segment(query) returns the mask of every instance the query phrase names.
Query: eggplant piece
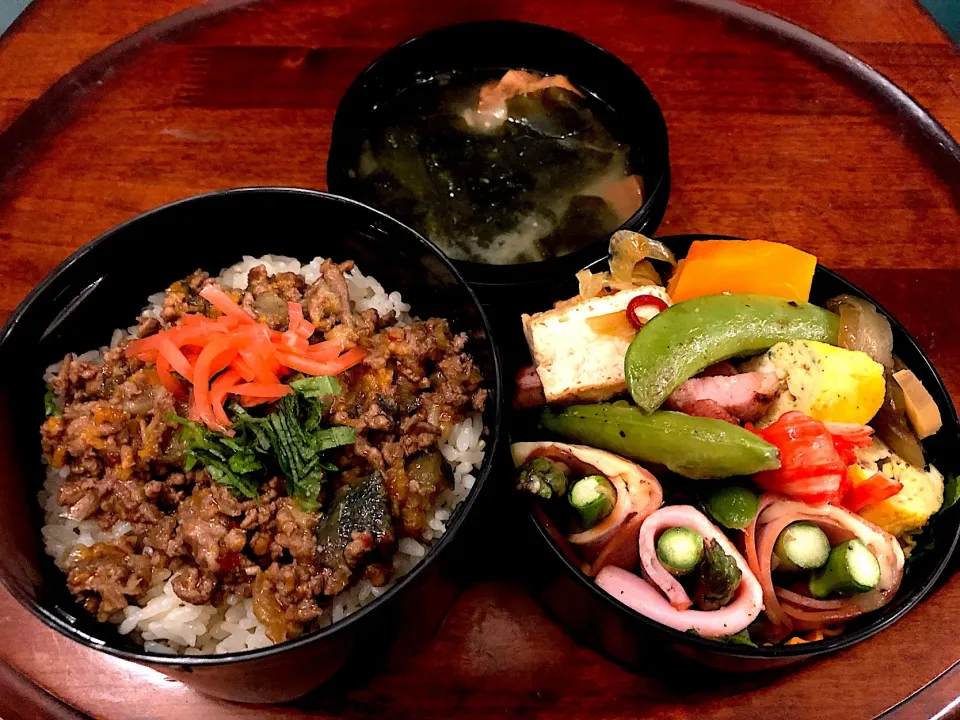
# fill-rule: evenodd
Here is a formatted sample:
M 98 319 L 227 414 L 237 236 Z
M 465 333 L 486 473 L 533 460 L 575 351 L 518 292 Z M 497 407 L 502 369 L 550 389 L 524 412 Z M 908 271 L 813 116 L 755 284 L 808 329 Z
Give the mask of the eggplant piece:
M 329 510 L 318 524 L 316 531 L 318 561 L 331 572 L 325 574 L 324 594 L 335 595 L 346 587 L 354 570 L 366 556 L 381 556 L 394 545 L 395 536 L 389 502 L 382 475 L 377 471 L 355 484 L 342 487 L 336 494 Z
M 278 294 L 272 291 L 265 291 L 254 297 L 252 301 L 252 308 L 258 320 L 275 329 L 286 327 L 289 321 L 287 302 Z

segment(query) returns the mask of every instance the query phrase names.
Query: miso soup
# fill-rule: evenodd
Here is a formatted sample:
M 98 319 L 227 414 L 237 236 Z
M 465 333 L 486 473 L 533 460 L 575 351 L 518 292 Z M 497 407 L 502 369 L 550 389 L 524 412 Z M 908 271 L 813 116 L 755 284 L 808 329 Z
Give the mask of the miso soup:
M 578 90 L 564 76 L 544 76 L 516 70 L 480 80 L 452 73 L 440 75 L 411 86 L 374 113 L 361 153 L 349 175 L 356 181 L 354 196 L 396 217 L 434 241 L 451 258 L 490 264 L 533 263 L 570 253 L 612 233 L 639 209 L 643 201 L 643 180 L 633 172 L 628 160 L 630 147 L 616 140 L 603 122 L 608 111 L 593 98 Z

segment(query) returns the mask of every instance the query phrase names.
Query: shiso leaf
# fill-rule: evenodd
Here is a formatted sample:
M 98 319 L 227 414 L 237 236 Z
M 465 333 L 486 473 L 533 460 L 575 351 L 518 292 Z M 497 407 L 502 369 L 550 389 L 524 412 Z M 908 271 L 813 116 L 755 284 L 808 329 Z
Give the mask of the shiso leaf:
M 341 392 L 341 388 L 336 377 L 330 376 L 317 376 L 313 377 L 308 377 L 296 380 L 290 383 L 290 386 L 298 393 L 304 397 L 309 398 L 319 398 L 335 396 Z
M 257 417 L 237 405 L 232 406 L 235 434 L 231 437 L 209 429 L 203 425 L 175 415 L 167 415 L 165 420 L 179 424 L 178 438 L 184 447 L 184 468 L 188 470 L 198 467 L 204 467 L 214 480 L 230 488 L 235 494 L 251 499 L 257 497 L 260 484 L 271 475 L 280 473 L 286 478 L 288 494 L 305 510 L 311 511 L 320 508 L 319 498 L 329 472 L 339 469 L 322 456 L 323 452 L 355 442 L 355 429 L 344 426 L 326 426 L 323 421 L 323 404 L 320 399 L 340 393 L 340 385 L 334 377 L 313 377 L 295 381 L 291 385 L 295 392 L 284 396 L 267 415 Z
M 48 389 L 44 397 L 44 408 L 46 417 L 56 416 L 60 416 L 62 412 L 57 402 L 55 393 L 50 389 Z

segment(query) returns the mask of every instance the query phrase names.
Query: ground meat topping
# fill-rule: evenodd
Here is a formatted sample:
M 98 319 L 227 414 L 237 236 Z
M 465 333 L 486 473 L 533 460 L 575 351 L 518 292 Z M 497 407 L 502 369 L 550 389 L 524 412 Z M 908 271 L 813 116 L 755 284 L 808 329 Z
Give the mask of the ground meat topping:
M 306 512 L 289 496 L 283 476 L 263 481 L 257 500 L 238 498 L 201 468 L 186 470 L 174 416 L 187 414 L 186 400 L 174 398 L 160 383 L 154 364 L 126 358 L 123 344 L 105 353 L 102 362 L 88 362 L 68 354 L 49 385 L 63 411 L 42 423 L 41 440 L 45 459 L 64 474 L 56 500 L 72 520 L 93 520 L 106 532 L 118 522 L 129 523 L 130 531 L 116 540 L 72 548 L 65 563 L 69 588 L 88 611 L 105 620 L 131 603 L 142 602 L 158 571 L 166 569 L 175 595 L 192 604 L 221 603 L 228 595 L 253 598 L 254 612 L 274 642 L 296 637 L 320 615 L 328 601 L 360 576 L 379 588 L 390 581 L 397 536 L 421 537 L 438 495 L 451 484 L 438 444 L 467 413 L 483 409 L 486 398 L 479 371 L 466 351 L 466 336 L 453 334 L 445 320 L 430 319 L 401 326 L 392 312 L 381 316 L 376 310 L 352 311 L 347 276 L 354 264 L 324 261 L 317 280 L 309 286 L 298 272 L 269 273 L 263 264 L 249 270 L 245 289 L 222 288 L 254 317 L 277 331 L 287 329 L 289 301 L 303 304 L 305 315 L 319 330 L 309 341 L 338 340 L 345 349 L 359 346 L 367 352 L 362 364 L 338 376 L 343 390 L 328 409 L 324 420 L 356 429 L 356 444 L 337 450 L 324 512 Z M 137 336 L 146 337 L 192 313 L 220 315 L 198 292 L 214 279 L 200 269 L 167 289 L 159 319 L 145 315 L 138 320 Z
M 147 557 L 133 553 L 133 541 L 129 538 L 123 538 L 112 543 L 97 543 L 89 547 L 78 545 L 70 553 L 67 560 L 67 581 L 70 591 L 79 597 L 88 611 L 95 614 L 100 621 L 104 621 L 114 613 L 126 607 L 130 596 L 137 597 L 145 593 L 151 584 L 153 568 Z
M 287 302 L 300 303 L 305 284 L 301 275 L 291 272 L 278 273 L 268 277 L 266 266 L 260 265 L 251 269 L 248 274 L 248 286 L 242 297 L 241 305 L 258 320 L 277 330 L 286 329 L 289 321 Z
M 411 483 L 405 465 L 406 459 L 434 446 L 471 410 L 484 405 L 486 394 L 480 387 L 481 376 L 471 357 L 465 353 L 466 336 L 452 334 L 446 320 L 416 321 L 405 327 L 390 327 L 371 336 L 367 342 L 368 354 L 362 365 L 345 372 L 346 388 L 334 401 L 332 409 L 334 422 L 353 426 L 357 431 L 357 440 L 348 460 L 368 469 L 384 472 L 394 515 L 402 519 L 401 534 L 416 537 L 423 533 L 429 512 L 444 482 Z

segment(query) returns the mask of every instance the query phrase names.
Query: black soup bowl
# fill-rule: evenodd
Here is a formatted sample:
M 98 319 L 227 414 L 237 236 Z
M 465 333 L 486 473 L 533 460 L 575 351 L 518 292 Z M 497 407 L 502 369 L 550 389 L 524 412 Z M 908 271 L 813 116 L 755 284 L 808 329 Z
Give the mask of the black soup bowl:
M 461 529 L 485 488 L 495 454 L 501 418 L 501 383 L 499 363 L 486 317 L 468 286 L 437 248 L 404 225 L 355 201 L 315 191 L 285 188 L 243 188 L 189 198 L 143 214 L 103 234 L 61 263 L 16 309 L 0 336 L 0 362 L 4 379 L 0 387 L 0 579 L 12 594 L 46 625 L 89 648 L 151 666 L 211 695 L 243 702 L 279 702 L 296 698 L 325 681 L 352 656 L 384 657 L 400 647 L 415 646 L 430 636 L 457 593 L 453 559 Z M 43 482 L 38 428 L 43 420 L 44 368 L 69 353 L 109 344 L 112 328 L 130 326 L 149 296 L 199 268 L 213 272 L 240 261 L 242 255 L 285 254 L 305 261 L 319 255 L 339 261 L 350 259 L 389 290 L 399 291 L 417 316 L 449 318 L 453 331 L 468 334 L 468 348 L 481 370 L 489 396 L 483 422 L 489 431 L 484 462 L 469 495 L 455 508 L 444 534 L 416 567 L 378 598 L 340 621 L 294 640 L 262 649 L 208 656 L 170 656 L 147 653 L 132 640 L 117 633 L 114 624 L 96 622 L 67 591 L 65 578 L 43 551 L 40 529 L 44 519 L 36 496 Z
M 363 143 L 381 115 L 401 93 L 414 86 L 448 74 L 479 83 L 498 78 L 508 69 L 520 69 L 547 75 L 565 74 L 574 86 L 593 98 L 604 113 L 602 120 L 615 139 L 631 147 L 628 158 L 633 171 L 644 178 L 644 203 L 621 227 L 652 235 L 664 216 L 670 189 L 667 128 L 661 109 L 640 77 L 617 57 L 577 35 L 553 27 L 514 21 L 486 21 L 460 24 L 434 30 L 390 49 L 361 72 L 344 94 L 335 117 L 326 177 L 330 191 L 373 204 L 374 200 L 355 172 Z M 512 288 L 528 291 L 567 276 L 606 255 L 606 236 L 570 254 L 541 262 L 510 265 L 493 265 L 458 260 L 454 262 L 485 303 L 508 297 Z
M 531 565 L 536 571 L 535 592 L 551 613 L 578 639 L 626 665 L 652 669 L 660 668 L 667 657 L 684 662 L 692 661 L 720 670 L 735 672 L 771 669 L 826 655 L 861 642 L 887 628 L 918 604 L 955 563 L 951 563 L 960 530 L 960 508 L 955 506 L 933 517 L 921 544 L 932 542 L 932 548 L 908 560 L 901 587 L 890 604 L 848 623 L 844 634 L 813 643 L 755 647 L 714 641 L 668 628 L 629 608 L 598 587 L 564 552 L 556 540 L 558 531 L 542 512 L 530 512 L 528 522 L 537 558 Z M 904 327 L 865 292 L 828 268 L 817 265 L 810 301 L 818 305 L 839 294 L 850 294 L 874 303 L 892 325 L 895 354 L 912 370 L 935 399 L 943 420 L 941 431 L 923 442 L 926 458 L 945 476 L 960 473 L 960 426 L 954 404 L 935 368 Z M 711 235 L 688 235 L 660 237 L 679 257 L 685 256 L 693 240 L 737 238 Z M 511 440 L 549 439 L 534 429 L 534 424 L 518 418 L 511 424 Z M 551 301 L 576 295 L 576 282 L 567 283 Z M 510 338 L 510 347 L 503 347 L 504 353 L 526 353 L 519 338 Z M 596 263 L 596 271 L 606 268 L 606 260 Z M 524 310 L 529 312 L 545 309 L 537 307 Z

